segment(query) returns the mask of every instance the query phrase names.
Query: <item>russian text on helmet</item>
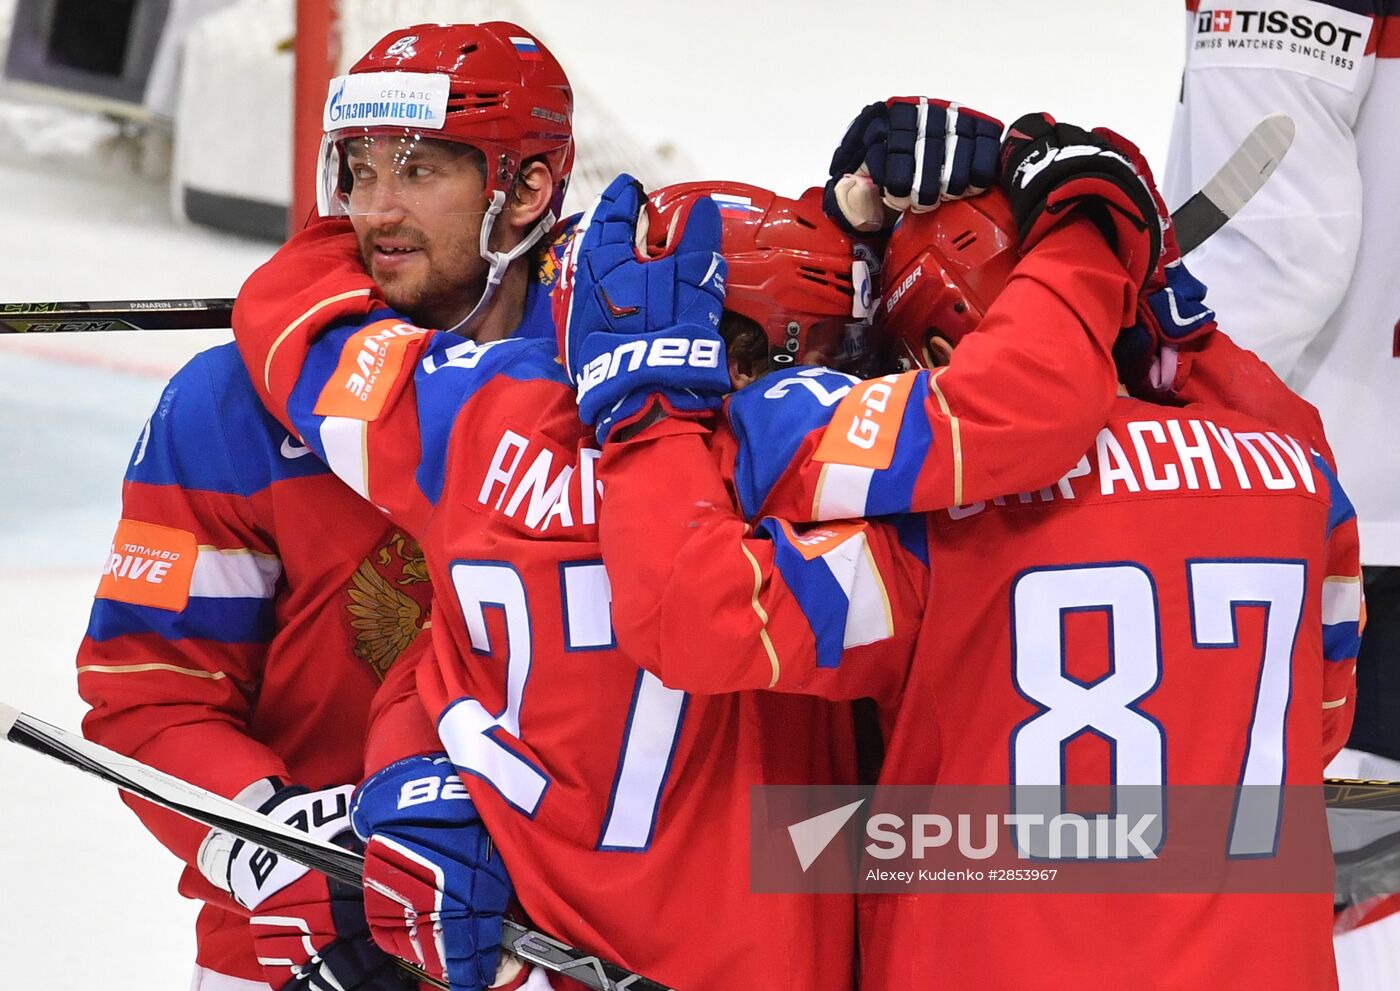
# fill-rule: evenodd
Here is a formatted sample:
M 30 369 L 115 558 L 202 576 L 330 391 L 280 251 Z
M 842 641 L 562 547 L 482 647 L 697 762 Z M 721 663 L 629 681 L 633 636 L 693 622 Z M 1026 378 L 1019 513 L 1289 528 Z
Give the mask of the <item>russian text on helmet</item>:
M 331 80 L 322 125 L 327 132 L 347 127 L 406 126 L 432 130 L 441 129 L 445 122 L 450 80 L 445 73 L 398 72 L 356 73 Z

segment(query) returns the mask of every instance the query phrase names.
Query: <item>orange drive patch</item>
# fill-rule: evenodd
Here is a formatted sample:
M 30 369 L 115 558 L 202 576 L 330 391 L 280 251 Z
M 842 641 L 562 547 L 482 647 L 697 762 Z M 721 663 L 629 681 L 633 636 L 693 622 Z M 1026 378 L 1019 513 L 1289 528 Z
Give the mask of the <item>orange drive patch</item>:
M 322 390 L 314 410 L 317 415 L 343 417 L 367 421 L 375 420 L 382 411 L 410 348 L 428 332 L 397 320 L 382 320 L 363 328 L 352 336 L 345 344 L 335 371 Z
M 867 525 L 864 521 L 841 521 L 816 524 L 800 532 L 796 531 L 788 521 L 779 520 L 779 524 L 788 540 L 805 560 L 811 561 L 835 548 L 864 530 Z
M 816 461 L 876 469 L 887 469 L 892 461 L 900 424 L 918 372 L 887 375 L 858 384 L 840 401 L 814 455 Z
M 198 551 L 195 535 L 185 530 L 122 518 L 119 524 L 95 597 L 174 611 L 182 611 L 188 602 Z

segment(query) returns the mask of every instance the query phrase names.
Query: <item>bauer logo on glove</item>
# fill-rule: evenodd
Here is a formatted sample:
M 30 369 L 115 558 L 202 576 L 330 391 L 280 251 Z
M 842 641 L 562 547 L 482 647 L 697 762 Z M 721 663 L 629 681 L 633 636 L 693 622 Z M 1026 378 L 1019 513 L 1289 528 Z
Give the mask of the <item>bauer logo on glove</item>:
M 598 385 L 620 375 L 628 375 L 641 371 L 643 367 L 656 368 L 688 366 L 700 369 L 720 369 L 723 350 L 722 342 L 703 339 L 657 338 L 626 341 L 592 359 L 579 372 L 577 386 L 580 403 Z
M 725 349 L 719 330 L 728 270 L 721 254 L 721 222 L 718 206 L 708 197 L 697 198 L 687 211 L 675 213 L 662 250 L 654 256 L 646 252 L 649 219 L 642 189 L 632 177 L 623 174 L 613 181 L 579 222 L 579 234 L 572 243 L 554 298 L 555 319 L 560 335 L 560 352 L 570 379 L 577 386 L 580 418 L 595 430 L 600 441 L 643 410 L 652 396 L 659 396 L 674 415 L 701 415 L 718 406 L 731 386 Z

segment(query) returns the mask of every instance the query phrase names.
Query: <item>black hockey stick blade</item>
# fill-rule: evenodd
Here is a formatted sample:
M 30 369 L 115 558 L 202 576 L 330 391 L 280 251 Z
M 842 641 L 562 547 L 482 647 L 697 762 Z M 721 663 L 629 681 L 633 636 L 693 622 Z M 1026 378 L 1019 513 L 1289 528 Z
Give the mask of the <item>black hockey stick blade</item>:
M 226 329 L 230 327 L 234 299 L 218 298 L 214 299 L 191 299 L 79 302 L 0 303 L 0 333 L 37 333 L 156 330 L 177 329 Z
M 268 849 L 327 876 L 358 887 L 361 883 L 363 859 L 360 855 L 308 835 L 218 795 L 42 721 L 0 701 L 0 737 L 96 776 L 135 796 Z M 504 920 L 502 948 L 543 969 L 564 975 L 597 991 L 669 991 L 673 990 L 510 920 Z M 438 987 L 448 987 L 405 960 L 400 964 L 417 978 Z
M 1295 124 L 1289 116 L 1280 113 L 1267 116 L 1255 126 L 1212 178 L 1173 213 L 1172 218 L 1181 252 L 1187 255 L 1216 233 L 1253 197 L 1277 168 L 1291 146 L 1295 133 Z

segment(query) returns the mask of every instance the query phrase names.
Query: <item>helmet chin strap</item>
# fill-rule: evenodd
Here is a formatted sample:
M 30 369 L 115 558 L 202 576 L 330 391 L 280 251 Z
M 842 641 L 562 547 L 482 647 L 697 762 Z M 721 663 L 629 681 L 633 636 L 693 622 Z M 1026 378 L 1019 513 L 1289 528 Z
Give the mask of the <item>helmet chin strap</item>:
M 480 257 L 488 263 L 487 281 L 481 296 L 470 312 L 446 332 L 463 336 L 467 336 L 494 296 L 510 263 L 531 249 L 555 223 L 556 218 L 552 209 L 547 209 L 536 224 L 516 246 L 505 252 L 492 251 L 488 246 L 495 223 L 505 204 L 506 193 L 500 189 L 493 191 L 491 203 L 483 217 L 480 233 L 479 250 Z

